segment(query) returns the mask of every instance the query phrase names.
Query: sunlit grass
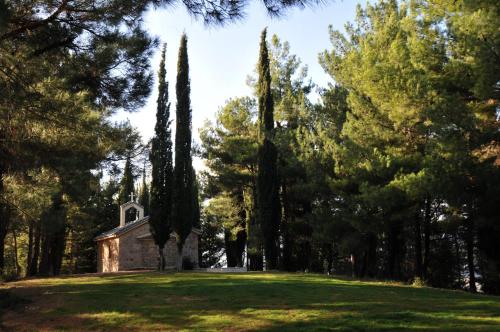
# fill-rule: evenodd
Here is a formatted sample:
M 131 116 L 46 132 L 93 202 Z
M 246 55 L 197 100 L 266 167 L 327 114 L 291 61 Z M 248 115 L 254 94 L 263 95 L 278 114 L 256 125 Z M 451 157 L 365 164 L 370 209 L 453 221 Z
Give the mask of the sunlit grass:
M 174 273 L 170 274 L 150 273 L 137 274 L 35 279 L 5 285 L 12 295 L 30 301 L 6 309 L 1 321 L 7 330 L 162 330 L 241 330 L 245 331 L 322 330 L 380 330 L 491 331 L 500 330 L 500 298 L 468 294 L 463 292 L 411 287 L 395 283 L 365 282 L 331 278 L 322 275 L 249 273 L 243 274 Z

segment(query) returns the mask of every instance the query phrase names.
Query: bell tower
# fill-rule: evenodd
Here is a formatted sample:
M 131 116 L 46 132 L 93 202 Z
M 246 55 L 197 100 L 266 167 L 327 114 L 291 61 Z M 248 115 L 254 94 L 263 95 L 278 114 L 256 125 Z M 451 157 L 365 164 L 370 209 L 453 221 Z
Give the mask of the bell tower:
M 136 202 L 137 198 L 134 198 L 134 196 L 133 191 L 130 195 L 130 201 L 129 201 L 125 203 L 120 206 L 120 227 L 121 227 L 125 226 L 126 220 L 126 213 L 129 209 L 133 208 L 137 211 L 135 220 L 139 220 L 143 218 L 144 218 L 144 207 Z

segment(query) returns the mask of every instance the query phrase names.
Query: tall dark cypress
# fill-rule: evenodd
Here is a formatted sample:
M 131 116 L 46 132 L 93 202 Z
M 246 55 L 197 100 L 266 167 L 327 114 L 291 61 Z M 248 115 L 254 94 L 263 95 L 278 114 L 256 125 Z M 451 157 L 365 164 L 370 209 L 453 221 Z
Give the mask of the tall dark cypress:
M 281 216 L 281 211 L 279 195 L 279 183 L 277 167 L 277 150 L 273 142 L 274 129 L 273 106 L 273 100 L 271 90 L 271 82 L 269 58 L 266 40 L 267 29 L 264 29 L 261 36 L 259 62 L 258 65 L 258 115 L 259 133 L 258 137 L 259 141 L 258 160 L 257 189 L 257 221 L 261 226 L 264 242 L 266 270 L 278 269 L 279 245 L 279 227 Z
M 191 148 L 191 119 L 190 90 L 189 69 L 187 49 L 187 38 L 185 34 L 182 34 L 178 58 L 178 67 L 176 87 L 176 96 L 177 100 L 176 115 L 175 160 L 174 175 L 174 210 L 173 223 L 177 238 L 178 256 L 177 266 L 178 270 L 182 269 L 182 250 L 186 239 L 191 232 L 195 211 L 194 200 L 193 195 L 195 194 L 194 183 L 194 173 L 192 165 Z
M 139 204 L 141 204 L 144 208 L 144 214 L 145 216 L 149 215 L 150 200 L 150 196 L 149 187 L 146 180 L 146 174 L 145 165 L 143 169 L 142 180 L 142 184 L 140 189 L 139 198 Z
M 191 195 L 193 203 L 192 226 L 196 228 L 200 228 L 200 216 L 201 214 L 199 202 L 199 185 L 194 168 L 192 170 L 193 183 L 192 190 L 192 195 Z
M 124 169 L 124 174 L 120 183 L 119 204 L 123 204 L 127 202 L 131 199 L 130 194 L 133 193 L 135 194 L 134 178 L 131 159 L 130 157 L 127 157 Z M 126 223 L 130 222 L 136 219 L 136 213 L 135 209 L 130 209 L 126 212 L 125 221 Z
M 134 179 L 132 167 L 131 158 L 127 157 L 123 172 L 124 172 L 122 178 L 120 182 L 119 203 L 120 204 L 124 204 L 130 200 L 130 194 L 135 191 L 134 183 Z
M 164 249 L 165 245 L 169 238 L 172 231 L 172 193 L 173 175 L 172 152 L 172 145 L 170 123 L 169 119 L 170 115 L 170 104 L 168 101 L 168 83 L 166 79 L 165 59 L 166 45 L 164 45 L 162 51 L 160 66 L 158 75 L 159 79 L 155 133 L 152 142 L 152 147 L 150 157 L 150 161 L 152 165 L 152 177 L 150 195 L 150 217 L 149 221 L 150 227 L 155 243 L 158 247 L 160 259 L 159 269 L 164 270 L 165 266 Z

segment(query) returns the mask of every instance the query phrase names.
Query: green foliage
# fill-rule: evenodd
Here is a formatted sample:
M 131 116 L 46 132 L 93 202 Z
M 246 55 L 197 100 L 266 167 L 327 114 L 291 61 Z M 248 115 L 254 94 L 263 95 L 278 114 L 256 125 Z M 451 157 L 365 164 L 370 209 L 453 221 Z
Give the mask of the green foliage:
M 464 23 L 483 12 L 477 8 L 495 10 L 491 4 L 475 6 L 462 3 L 445 8 L 428 6 L 426 1 L 408 2 L 382 1 L 364 8 L 359 7 L 355 25 L 348 25 L 344 35 L 336 31 L 330 31 L 333 50 L 322 54 L 320 60 L 325 69 L 338 84 L 349 91 L 347 99 L 349 108 L 337 139 L 333 141 L 331 153 L 335 161 L 335 171 L 339 179 L 334 182 L 335 187 L 345 191 L 341 194 L 346 203 L 346 214 L 340 216 L 342 223 L 352 226 L 361 242 L 368 229 L 387 246 L 387 254 L 381 263 L 387 275 L 398 278 L 426 277 L 437 287 L 456 287 L 461 273 L 455 254 L 449 250 L 451 242 L 457 251 L 465 247 L 471 291 L 475 289 L 474 243 L 475 229 L 476 200 L 484 189 L 481 185 L 481 169 L 489 169 L 491 164 L 478 158 L 477 150 L 490 144 L 479 132 L 485 133 L 495 126 L 493 118 L 485 115 L 495 102 L 483 100 L 485 91 L 479 85 L 492 85 L 493 79 L 487 84 L 483 75 L 473 76 L 471 72 L 481 72 L 471 61 L 477 63 L 487 60 L 469 44 L 468 52 L 464 46 L 467 39 L 457 21 Z M 430 248 L 430 237 L 438 230 L 437 221 L 453 217 L 441 208 L 443 201 L 450 205 L 463 226 L 460 240 L 452 242 L 438 241 Z M 402 266 L 403 260 L 410 260 L 415 264 L 408 269 Z M 445 239 L 454 239 L 454 233 L 446 233 Z M 434 265 L 433 259 L 450 263 Z M 494 31 L 487 28 L 482 32 L 492 35 Z M 495 65 L 487 70 L 495 75 Z M 486 16 L 483 23 L 488 25 L 490 21 Z M 448 30 L 443 30 L 445 21 Z
M 474 119 L 474 126 L 465 133 L 467 143 L 462 146 L 462 154 L 456 157 L 453 180 L 456 185 L 449 193 L 450 203 L 464 214 L 468 215 L 466 222 L 470 234 L 464 237 L 470 245 L 468 256 L 471 256 L 476 238 L 479 251 L 477 255 L 478 265 L 482 277 L 481 281 L 484 291 L 500 295 L 500 258 L 492 249 L 500 236 L 498 226 L 498 209 L 493 207 L 498 206 L 499 156 L 498 131 L 499 92 L 498 85 L 500 73 L 499 53 L 500 45 L 500 33 L 497 28 L 497 23 L 500 17 L 500 6 L 497 1 L 458 1 L 454 3 L 445 3 L 441 1 L 430 1 L 431 6 L 426 13 L 442 24 L 446 24 L 449 35 L 448 51 L 451 55 L 448 64 L 450 76 L 454 83 L 458 98 Z M 470 259 L 468 265 L 473 265 Z
M 227 267 L 243 267 L 243 258 L 247 237 L 246 213 L 241 194 L 225 192 L 221 192 L 209 201 L 208 205 L 205 210 L 206 217 L 215 222 L 219 225 L 219 231 L 222 231 L 224 235 L 224 243 Z
M 270 56 L 271 85 L 277 125 L 275 131 L 274 142 L 278 151 L 278 168 L 280 192 L 280 199 L 283 207 L 280 225 L 280 230 L 282 241 L 282 251 L 280 268 L 289 271 L 308 270 L 313 267 L 316 255 L 312 240 L 312 228 L 309 220 L 312 206 L 311 202 L 316 188 L 308 184 L 309 181 L 304 162 L 300 157 L 301 149 L 300 134 L 309 124 L 308 115 L 311 111 L 311 105 L 307 97 L 313 86 L 311 82 L 307 82 L 307 67 L 301 65 L 301 60 L 294 55 L 290 54 L 290 47 L 287 41 L 283 43 L 274 34 L 270 48 Z
M 221 226 L 217 219 L 204 210 L 201 214 L 201 233 L 199 245 L 200 255 L 200 268 L 221 267 L 221 259 L 224 252 L 224 241 L 220 236 Z
M 70 215 L 70 238 L 68 245 L 71 249 L 70 259 L 66 263 L 66 272 L 75 273 L 92 272 L 96 272 L 97 266 L 97 253 L 94 238 L 100 234 L 119 226 L 119 205 L 115 198 L 119 192 L 120 186 L 117 180 L 112 176 L 109 180 L 101 184 L 102 178 L 96 176 L 94 184 L 91 189 L 92 193 L 89 200 L 85 205 L 73 204 Z

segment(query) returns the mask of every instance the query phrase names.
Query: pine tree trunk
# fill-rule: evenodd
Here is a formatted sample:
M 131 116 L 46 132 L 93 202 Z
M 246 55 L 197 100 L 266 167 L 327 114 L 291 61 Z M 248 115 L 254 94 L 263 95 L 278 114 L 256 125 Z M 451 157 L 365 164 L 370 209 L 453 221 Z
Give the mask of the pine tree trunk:
M 247 262 L 248 270 L 251 271 L 262 271 L 263 269 L 263 253 L 261 248 L 258 248 L 254 247 L 253 250 L 255 250 L 255 253 L 248 253 L 247 256 Z
M 368 244 L 368 251 L 367 249 L 368 254 L 367 265 L 368 263 L 367 272 L 367 276 L 370 277 L 375 277 L 376 273 L 377 265 L 377 238 L 375 234 L 371 233 L 370 233 L 367 240 Z
M 5 266 L 5 237 L 0 234 L 0 276 L 3 272 L 3 270 Z
M 432 217 L 431 212 L 431 201 L 430 197 L 427 197 L 425 202 L 424 223 L 424 251 L 423 266 L 422 271 L 424 279 L 428 279 L 428 270 L 430 255 L 430 248 L 431 218 Z
M 235 242 L 236 256 L 236 266 L 239 267 L 243 267 L 244 263 L 244 252 L 247 239 L 246 231 L 245 230 L 244 224 L 243 222 L 242 228 L 243 230 L 237 233 L 237 237 Z
M 4 201 L 0 201 L 0 275 L 5 267 L 5 241 L 10 223 L 10 210 L 8 205 Z M 2 174 L 0 172 L 0 195 L 4 194 L 3 193 L 3 182 L 1 178 Z
M 249 209 L 246 213 L 250 214 L 248 222 L 248 229 L 247 252 L 247 267 L 249 271 L 263 271 L 263 256 L 262 245 L 261 240 L 263 236 L 259 225 L 256 220 L 258 201 L 257 202 L 256 186 L 255 181 L 252 186 L 252 193 L 253 209 Z
M 415 217 L 415 271 L 415 276 L 422 279 L 423 277 L 422 262 L 422 247 L 421 230 L 421 226 L 420 213 L 416 210 Z
M 14 248 L 14 254 L 16 270 L 16 275 L 18 275 L 19 276 L 21 272 L 21 266 L 19 265 L 18 254 L 18 253 L 17 234 L 14 228 L 12 228 L 12 232 Z
M 351 270 L 351 276 L 354 278 L 356 275 L 356 257 L 352 252 L 350 256 Z
M 285 178 L 282 181 L 282 193 L 283 213 L 283 217 L 281 227 L 281 232 L 283 239 L 282 266 L 285 271 L 293 271 L 292 252 L 292 240 L 290 234 L 290 218 L 291 210 L 289 202 L 287 184 Z
M 3 161 L 0 160 L 0 275 L 3 271 L 5 266 L 5 240 L 10 222 L 10 218 L 8 205 L 4 198 L 4 189 L 3 176 L 5 173 L 6 169 L 4 166 Z M 0 137 L 4 137 L 3 132 Z
M 28 225 L 28 250 L 26 262 L 26 275 L 30 276 L 31 267 L 33 256 L 33 248 L 34 232 L 34 228 L 33 221 L 31 220 Z
M 328 275 L 332 274 L 333 264 L 333 258 L 334 260 L 333 253 L 333 248 L 332 244 L 327 243 L 324 245 L 325 257 L 325 258 L 327 262 L 327 271 L 326 271 Z
M 226 229 L 224 231 L 224 239 L 225 245 L 226 259 L 227 267 L 235 267 L 237 263 L 236 255 L 235 250 L 235 243 L 236 242 L 231 239 L 231 234 L 230 230 Z
M 43 228 L 42 226 L 42 232 L 43 234 L 41 239 L 40 256 L 40 260 L 38 269 L 38 273 L 41 275 L 48 275 L 50 270 L 51 270 L 50 261 L 50 235 L 46 229 L 45 224 Z
M 40 252 L 41 230 L 41 223 L 39 219 L 35 224 L 34 227 L 34 237 L 33 252 L 33 256 L 30 265 L 29 276 L 33 276 L 37 274 L 38 272 L 38 263 Z
M 236 267 L 244 267 L 244 255 L 248 237 L 246 223 L 246 210 L 242 207 L 239 214 L 241 221 L 239 226 L 241 230 L 236 234 L 235 248 L 236 250 Z M 242 189 L 238 194 L 238 200 L 241 206 L 244 207 L 244 193 Z
M 364 278 L 366 274 L 368 266 L 368 249 L 365 249 L 363 252 L 362 264 L 360 269 L 359 276 L 360 278 Z
M 470 292 L 475 293 L 477 292 L 476 283 L 475 273 L 474 256 L 474 221 L 471 215 L 466 222 L 466 242 L 467 258 L 469 274 L 469 288 Z
M 64 213 L 60 218 L 57 231 L 53 234 L 51 244 L 50 255 L 52 271 L 52 275 L 59 275 L 61 271 L 62 263 L 64 255 L 66 244 L 66 216 Z
M 248 270 L 253 271 L 263 271 L 263 250 L 261 240 L 261 235 L 259 225 L 257 225 L 255 219 L 250 221 L 249 230 L 249 235 L 247 245 L 247 266 Z
M 5 239 L 7 234 L 6 231 L 5 227 L 8 222 L 4 219 L 9 218 L 5 216 L 5 213 L 1 213 L 4 211 L 1 211 L 0 214 L 0 265 L 0 275 L 3 271 L 5 266 L 4 254 L 5 256 Z
M 457 265 L 457 276 L 458 284 L 461 285 L 462 283 L 462 263 L 461 263 L 459 238 L 458 234 L 455 233 L 453 236 L 455 249 L 455 253 Z
M 395 224 L 391 225 L 389 230 L 388 245 L 388 276 L 393 279 L 399 280 L 401 273 L 401 238 L 401 226 L 398 221 Z
M 54 226 L 52 223 L 53 219 L 48 220 L 42 220 L 41 233 L 40 259 L 38 270 L 39 275 L 47 276 L 54 271 L 53 265 L 54 261 L 54 253 L 52 252 L 54 248 L 53 242 L 54 240 L 54 233 L 52 229 Z

